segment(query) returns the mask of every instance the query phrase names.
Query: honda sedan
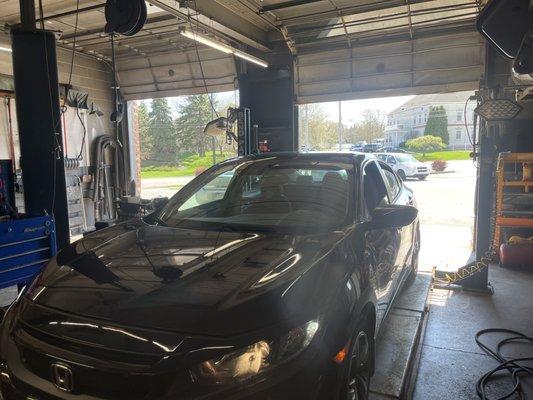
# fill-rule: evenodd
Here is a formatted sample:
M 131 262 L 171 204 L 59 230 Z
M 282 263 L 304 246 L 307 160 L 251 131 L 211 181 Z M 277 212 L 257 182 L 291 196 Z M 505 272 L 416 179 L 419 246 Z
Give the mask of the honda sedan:
M 374 365 L 376 338 L 402 286 L 416 275 L 419 246 L 419 226 L 413 193 L 404 186 L 390 167 L 368 154 L 312 154 L 282 153 L 238 158 L 216 165 L 194 179 L 159 210 L 142 219 L 128 221 L 89 235 L 61 251 L 20 295 L 3 318 L 0 334 L 0 382 L 3 399 L 327 399 L 366 399 Z M 205 193 L 216 181 L 217 195 L 206 197 Z

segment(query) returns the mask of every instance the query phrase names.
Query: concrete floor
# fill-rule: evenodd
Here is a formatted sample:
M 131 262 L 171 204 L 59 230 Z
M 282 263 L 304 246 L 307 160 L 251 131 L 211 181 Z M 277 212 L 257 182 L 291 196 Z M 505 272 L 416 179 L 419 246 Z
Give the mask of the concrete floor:
M 422 348 L 417 379 L 413 396 L 413 400 L 471 400 L 477 398 L 475 387 L 477 379 L 497 365 L 495 361 L 483 353 L 476 345 L 474 337 L 479 330 L 490 328 L 505 328 L 518 331 L 533 337 L 533 296 L 531 296 L 533 284 L 533 271 L 516 271 L 502 269 L 494 265 L 489 271 L 490 280 L 494 288 L 494 296 L 488 296 L 456 291 L 434 289 L 430 294 L 430 312 Z M 504 354 L 533 357 L 533 346 L 522 345 L 504 349 Z M 491 386 L 494 395 L 502 395 L 510 388 L 509 381 L 503 380 Z M 533 383 L 531 380 L 526 390 L 526 399 L 533 399 Z M 504 336 L 487 337 L 489 343 L 494 343 Z

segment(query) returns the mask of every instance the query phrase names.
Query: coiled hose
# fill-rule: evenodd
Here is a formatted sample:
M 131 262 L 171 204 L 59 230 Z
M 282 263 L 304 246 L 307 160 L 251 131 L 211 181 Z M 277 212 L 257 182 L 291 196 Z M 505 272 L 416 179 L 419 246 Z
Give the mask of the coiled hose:
M 502 353 L 502 348 L 512 343 L 517 343 L 533 345 L 533 338 L 525 335 L 519 332 L 507 329 L 486 329 L 478 332 L 475 337 L 476 344 L 488 355 L 498 362 L 498 366 L 485 374 L 477 381 L 476 388 L 478 397 L 483 400 L 505 400 L 516 394 L 520 400 L 526 399 L 522 386 L 522 382 L 525 377 L 533 378 L 533 367 L 526 366 L 524 363 L 533 362 L 533 357 L 507 358 Z M 487 387 L 490 381 L 501 377 L 501 375 L 495 376 L 499 371 L 507 371 L 509 377 L 512 381 L 513 387 L 508 393 L 500 397 L 489 398 L 487 394 Z M 487 345 L 481 341 L 481 337 L 493 333 L 502 333 L 510 336 L 498 342 L 495 349 L 492 349 Z

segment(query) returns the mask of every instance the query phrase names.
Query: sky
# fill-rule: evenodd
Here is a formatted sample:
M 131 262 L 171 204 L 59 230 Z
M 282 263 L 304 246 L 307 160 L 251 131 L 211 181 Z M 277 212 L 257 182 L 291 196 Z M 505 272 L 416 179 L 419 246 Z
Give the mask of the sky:
M 378 110 L 385 115 L 389 113 L 414 97 L 415 96 L 400 96 L 396 97 L 379 98 L 345 101 L 342 102 L 342 120 L 344 124 L 349 126 L 361 121 L 363 111 L 371 109 L 374 110 Z M 320 103 L 329 120 L 338 121 L 338 115 L 339 111 L 338 102 Z

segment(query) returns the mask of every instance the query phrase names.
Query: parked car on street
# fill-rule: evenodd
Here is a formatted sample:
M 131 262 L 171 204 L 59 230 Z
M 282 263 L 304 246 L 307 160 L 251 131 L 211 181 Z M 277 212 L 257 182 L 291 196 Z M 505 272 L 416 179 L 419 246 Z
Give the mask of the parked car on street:
M 430 170 L 427 165 L 417 160 L 416 158 L 409 154 L 397 153 L 376 153 L 376 156 L 381 160 L 388 164 L 398 175 L 403 180 L 410 178 L 415 178 L 420 180 L 424 180 L 430 175 Z
M 373 153 L 381 151 L 382 147 L 382 145 L 378 143 L 370 143 L 372 144 L 367 144 L 363 146 L 363 152 L 368 153 Z
M 409 152 L 403 149 L 394 147 L 383 147 L 381 150 L 381 152 L 392 153 L 409 153 Z
M 60 251 L 8 309 L 0 328 L 0 388 L 4 399 L 218 399 L 367 399 L 370 378 L 373 373 L 376 338 L 402 287 L 416 275 L 420 240 L 418 215 L 412 191 L 403 185 L 390 167 L 372 155 L 341 153 L 321 154 L 272 153 L 224 161 L 199 175 L 153 214 L 98 231 Z

